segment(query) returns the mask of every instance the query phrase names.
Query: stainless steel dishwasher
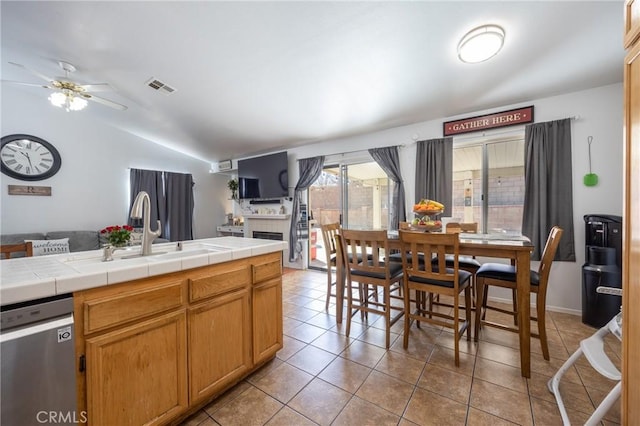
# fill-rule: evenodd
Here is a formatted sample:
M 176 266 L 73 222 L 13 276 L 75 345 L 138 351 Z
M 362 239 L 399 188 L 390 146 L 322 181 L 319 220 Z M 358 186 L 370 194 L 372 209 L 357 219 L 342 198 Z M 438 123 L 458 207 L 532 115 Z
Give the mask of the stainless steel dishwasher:
M 2 392 L 0 418 L 0 424 L 7 425 L 77 424 L 85 420 L 83 413 L 77 413 L 74 337 L 73 300 L 71 295 L 60 295 L 34 301 L 3 306 L 0 310 L 1 321 L 0 340 L 1 388 Z

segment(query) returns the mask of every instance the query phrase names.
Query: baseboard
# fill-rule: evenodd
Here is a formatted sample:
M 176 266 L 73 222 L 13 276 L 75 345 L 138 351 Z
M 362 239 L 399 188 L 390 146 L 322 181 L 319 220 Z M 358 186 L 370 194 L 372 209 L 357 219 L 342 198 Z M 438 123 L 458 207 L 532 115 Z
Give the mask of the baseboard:
M 564 307 L 553 306 L 547 305 L 546 310 L 549 311 L 569 314 L 577 316 L 582 316 L 582 310 L 569 309 Z M 492 301 L 512 305 L 512 299 L 506 299 L 494 297 L 489 297 L 489 301 Z M 535 308 L 535 304 L 531 304 L 531 309 Z

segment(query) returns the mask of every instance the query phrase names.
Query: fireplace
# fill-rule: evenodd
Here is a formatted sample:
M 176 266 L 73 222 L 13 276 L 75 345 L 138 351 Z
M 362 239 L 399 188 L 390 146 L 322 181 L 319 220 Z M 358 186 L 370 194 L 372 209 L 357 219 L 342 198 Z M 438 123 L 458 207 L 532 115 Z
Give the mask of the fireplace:
M 283 241 L 283 233 L 279 232 L 273 232 L 257 231 L 253 231 L 253 238 L 263 239 L 274 240 Z

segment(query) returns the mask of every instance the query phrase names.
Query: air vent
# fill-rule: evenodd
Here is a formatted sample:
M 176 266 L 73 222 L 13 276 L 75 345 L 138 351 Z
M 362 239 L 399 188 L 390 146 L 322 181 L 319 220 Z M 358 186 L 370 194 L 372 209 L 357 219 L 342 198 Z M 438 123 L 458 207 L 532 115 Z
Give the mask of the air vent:
M 177 90 L 176 89 L 168 85 L 157 79 L 152 77 L 149 81 L 146 82 L 146 86 L 147 85 L 153 89 L 162 93 L 169 95 L 175 92 Z

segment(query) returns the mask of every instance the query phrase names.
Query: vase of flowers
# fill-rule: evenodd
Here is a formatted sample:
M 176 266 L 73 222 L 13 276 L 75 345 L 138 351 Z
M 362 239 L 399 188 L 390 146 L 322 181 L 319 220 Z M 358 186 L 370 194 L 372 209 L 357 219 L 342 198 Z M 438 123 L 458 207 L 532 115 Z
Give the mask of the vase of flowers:
M 112 226 L 108 226 L 99 232 L 106 238 L 110 245 L 117 247 L 122 247 L 128 245 L 131 239 L 131 231 L 133 231 L 133 227 L 128 225 L 116 225 Z

